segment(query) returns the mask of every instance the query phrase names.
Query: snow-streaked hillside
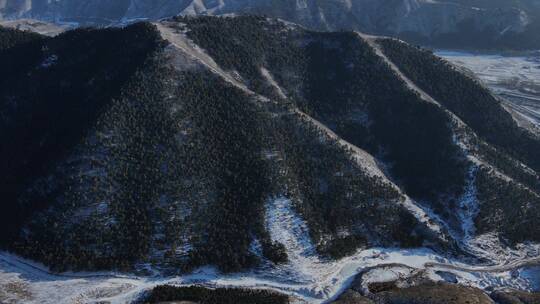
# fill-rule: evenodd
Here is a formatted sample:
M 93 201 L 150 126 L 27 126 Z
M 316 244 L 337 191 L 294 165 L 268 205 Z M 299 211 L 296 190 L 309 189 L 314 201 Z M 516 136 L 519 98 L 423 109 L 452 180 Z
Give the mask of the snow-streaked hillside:
M 15 77 L 1 81 L 3 140 L 10 143 L 2 153 L 17 157 L 1 165 L 13 174 L 4 177 L 9 203 L 5 208 L 2 247 L 53 266 L 60 274 L 54 274 L 46 267 L 6 252 L 0 253 L 0 301 L 43 303 L 99 302 L 128 303 L 156 285 L 269 288 L 309 303 L 330 302 L 346 289 L 356 274 L 366 271 L 367 284 L 417 274 L 436 281 L 455 277 L 457 283 L 489 290 L 503 288 L 535 290 L 540 249 L 535 219 L 540 215 L 539 158 L 529 150 L 540 142 L 518 126 L 488 90 L 427 54 L 398 41 L 351 32 L 319 33 L 273 19 L 253 17 L 207 18 L 177 18 L 153 24 L 137 24 L 123 29 L 77 30 L 55 37 L 24 41 L 0 53 L 0 60 Z M 431 72 L 453 80 L 454 91 L 466 90 L 478 103 L 462 103 Z M 64 273 L 65 269 L 126 269 L 114 272 Z M 47 122 L 61 108 L 71 120 Z M 73 131 L 71 141 L 56 142 L 67 128 Z M 25 33 L 8 32 L 10 42 Z M 32 115 L 52 112 L 35 121 Z M 22 139 L 33 135 L 30 147 Z M 421 65 L 410 65 L 409 59 L 419 60 Z M 501 127 L 510 133 L 493 133 Z M 495 129 L 484 127 L 484 119 Z M 31 61 L 20 54 L 32 54 Z M 87 105 L 90 112 L 78 110 Z

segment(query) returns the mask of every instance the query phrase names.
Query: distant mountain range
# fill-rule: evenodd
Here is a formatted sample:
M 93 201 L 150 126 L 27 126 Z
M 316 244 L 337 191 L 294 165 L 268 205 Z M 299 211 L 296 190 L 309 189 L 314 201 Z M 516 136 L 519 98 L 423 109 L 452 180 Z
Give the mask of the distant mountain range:
M 155 20 L 176 15 L 264 14 L 301 24 L 309 28 L 320 30 L 356 30 L 383 35 L 398 36 L 412 42 L 442 47 L 463 48 L 523 49 L 540 49 L 540 39 L 537 34 L 540 29 L 540 0 L 530 0 L 495 1 L 487 0 L 448 0 L 444 1 L 422 0 L 330 0 L 323 1 L 305 0 L 122 0 L 112 1 L 90 0 L 62 0 L 58 1 L 36 0 L 0 0 L 0 18 L 8 19 L 19 18 L 33 18 L 59 22 L 72 22 L 89 25 L 104 24 L 112 24 L 142 19 Z

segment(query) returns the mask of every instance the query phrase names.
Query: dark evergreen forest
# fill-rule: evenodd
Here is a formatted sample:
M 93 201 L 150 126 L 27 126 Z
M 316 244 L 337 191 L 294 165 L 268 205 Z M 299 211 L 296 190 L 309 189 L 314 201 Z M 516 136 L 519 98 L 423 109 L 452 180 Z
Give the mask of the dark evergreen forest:
M 472 163 L 467 158 L 467 152 L 481 157 L 486 164 L 476 170 L 475 180 L 481 209 L 476 219 L 479 233 L 498 232 L 511 243 L 538 239 L 539 231 L 530 228 L 540 211 L 538 197 L 539 141 L 517 126 L 489 91 L 427 52 L 392 40 L 379 41 L 387 54 L 411 79 L 440 102 L 442 107 L 426 102 L 408 88 L 362 38 L 353 32 L 320 33 L 261 17 L 176 17 L 174 25 L 248 89 L 231 84 L 203 66 L 179 69 L 174 60 L 189 60 L 189 56 L 171 48 L 153 24 L 139 23 L 124 28 L 78 29 L 50 38 L 19 31 L 0 29 L 0 69 L 6 77 L 0 78 L 0 154 L 0 187 L 3 197 L 0 207 L 0 247 L 50 265 L 54 270 L 109 269 L 134 270 L 142 263 L 150 263 L 160 270 L 175 273 L 210 264 L 227 273 L 253 267 L 264 261 L 283 264 L 288 258 L 284 244 L 273 241 L 267 226 L 267 207 L 277 196 L 291 199 L 294 210 L 307 224 L 315 249 L 327 260 L 347 256 L 359 249 L 379 246 L 407 248 L 425 246 L 451 254 L 460 254 L 448 235 L 435 235 L 401 204 L 407 195 L 445 220 L 456 219 L 456 201 L 463 193 Z M 354 152 L 339 142 L 306 115 L 327 126 L 342 139 L 368 152 L 385 174 L 373 176 Z M 164 289 L 162 294 L 212 302 L 217 291 Z M 247 302 L 254 297 L 264 303 L 276 295 L 225 291 Z M 468 137 L 470 148 L 466 151 L 456 143 L 456 136 Z M 459 130 L 449 111 L 463 120 L 468 126 Z M 517 159 L 533 169 L 524 169 Z

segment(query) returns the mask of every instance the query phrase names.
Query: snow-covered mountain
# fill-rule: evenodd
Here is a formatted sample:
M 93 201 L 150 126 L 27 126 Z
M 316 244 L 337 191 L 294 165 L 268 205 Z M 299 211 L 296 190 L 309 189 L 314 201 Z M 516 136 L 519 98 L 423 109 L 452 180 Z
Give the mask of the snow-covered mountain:
M 101 29 L 80 28 L 52 38 L 0 27 L 0 70 L 11 77 L 0 77 L 0 186 L 3 202 L 0 206 L 0 247 L 20 256 L 0 251 L 0 301 L 67 303 L 74 299 L 122 303 L 159 284 L 256 287 L 270 288 L 316 304 L 336 298 L 360 271 L 356 292 L 370 296 L 379 281 L 399 277 L 398 288 L 414 279 L 447 281 L 486 290 L 513 288 L 535 291 L 540 249 L 540 179 L 540 138 L 520 126 L 498 98 L 474 79 L 430 53 L 397 40 L 352 32 L 317 32 L 272 18 L 244 17 L 179 17 L 159 22 Z M 96 273 L 53 274 L 68 270 L 107 271 Z M 23 259 L 19 256 L 42 262 L 52 269 Z M 134 275 L 110 274 L 111 270 L 128 272 Z M 486 300 L 488 296 L 475 289 Z
M 305 0 L 277 0 L 273 1 L 261 0 L 122 0 L 112 1 L 90 0 L 0 0 L 0 18 L 31 18 L 88 24 L 106 24 L 141 19 L 156 19 L 178 15 L 196 15 L 237 14 L 263 14 L 295 22 L 314 29 L 330 30 L 347 29 L 387 35 L 398 35 L 417 42 L 442 44 L 446 43 L 455 47 L 475 47 L 474 43 L 485 47 L 496 46 L 495 42 L 505 35 L 504 45 L 510 45 L 505 34 L 525 32 L 540 12 L 540 8 L 536 0 L 527 0 L 500 2 L 477 0 L 473 2 L 456 0 L 441 1 L 427 0 L 330 0 L 323 1 Z

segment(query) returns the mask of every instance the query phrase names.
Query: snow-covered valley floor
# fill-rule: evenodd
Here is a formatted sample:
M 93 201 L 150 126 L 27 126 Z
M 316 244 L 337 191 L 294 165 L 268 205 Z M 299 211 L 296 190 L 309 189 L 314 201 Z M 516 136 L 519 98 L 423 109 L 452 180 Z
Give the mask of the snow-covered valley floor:
M 144 292 L 157 285 L 168 284 L 181 286 L 198 285 L 210 287 L 231 287 L 264 288 L 279 291 L 292 296 L 300 302 L 315 303 L 323 303 L 333 299 L 349 286 L 355 274 L 366 268 L 380 265 L 399 264 L 427 270 L 428 275 L 435 280 L 443 280 L 436 272 L 441 271 L 454 274 L 462 284 L 485 288 L 512 287 L 527 290 L 536 290 L 540 274 L 540 269 L 536 267 L 521 268 L 516 262 L 516 268 L 507 269 L 503 267 L 499 272 L 496 267 L 485 269 L 479 266 L 476 272 L 474 266 L 464 265 L 439 256 L 427 249 L 404 250 L 394 249 L 372 249 L 359 252 L 353 256 L 337 262 L 304 261 L 303 269 L 296 269 L 287 276 L 287 271 L 291 271 L 290 267 L 276 268 L 274 273 L 260 269 L 244 273 L 224 275 L 209 267 L 202 268 L 188 275 L 176 277 L 139 277 L 127 274 L 89 273 L 52 274 L 43 266 L 4 252 L 0 254 L 0 303 L 93 303 L 106 301 L 112 303 L 130 303 L 136 299 Z M 387 273 L 382 273 L 380 277 L 374 279 L 385 280 L 393 273 L 390 268 Z M 300 271 L 306 277 L 298 279 L 294 271 Z
M 283 197 L 269 200 L 267 207 L 267 225 L 273 239 L 285 243 L 289 256 L 289 262 L 284 265 L 276 266 L 266 262 L 257 269 L 244 273 L 222 274 L 210 267 L 202 268 L 184 276 L 172 277 L 151 276 L 147 277 L 115 273 L 73 273 L 53 274 L 44 266 L 5 252 L 0 252 L 0 303 L 94 303 L 98 302 L 123 303 L 130 303 L 146 291 L 157 285 L 166 284 L 185 286 L 196 284 L 209 287 L 239 287 L 271 289 L 288 294 L 302 302 L 313 303 L 324 303 L 332 300 L 347 288 L 356 274 L 367 268 L 390 264 L 405 265 L 381 268 L 378 272 L 383 272 L 375 280 L 390 280 L 399 269 L 393 269 L 406 266 L 424 270 L 428 276 L 435 280 L 443 280 L 441 273 L 450 273 L 457 278 L 459 283 L 484 288 L 512 287 L 527 290 L 537 290 L 540 279 L 538 246 L 526 246 L 518 250 L 505 252 L 507 260 L 489 265 L 469 265 L 438 255 L 426 248 L 421 248 L 408 250 L 393 248 L 376 248 L 360 251 L 350 257 L 337 261 L 328 261 L 318 257 L 308 237 L 308 231 L 302 219 L 296 215 L 291 205 L 291 201 Z

